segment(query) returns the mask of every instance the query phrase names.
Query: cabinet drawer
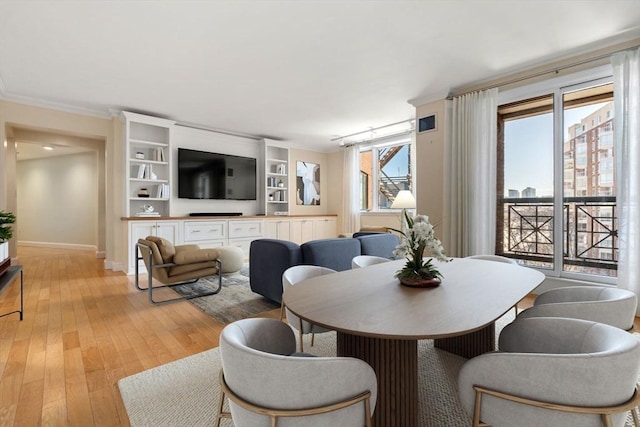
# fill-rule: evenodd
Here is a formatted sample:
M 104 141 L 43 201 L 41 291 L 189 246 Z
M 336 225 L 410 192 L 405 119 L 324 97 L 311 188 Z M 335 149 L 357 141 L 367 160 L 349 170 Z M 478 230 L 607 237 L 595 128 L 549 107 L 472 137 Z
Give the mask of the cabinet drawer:
M 208 222 L 192 222 L 188 221 L 184 223 L 184 242 L 196 242 L 210 240 L 217 240 L 225 238 L 225 227 L 226 223 L 224 221 Z
M 229 246 L 233 246 L 238 247 L 242 249 L 244 253 L 245 259 L 248 259 L 250 251 L 251 241 L 252 243 L 253 239 L 229 239 Z
M 254 237 L 261 237 L 263 233 L 262 234 L 263 221 L 229 221 L 229 238 Z

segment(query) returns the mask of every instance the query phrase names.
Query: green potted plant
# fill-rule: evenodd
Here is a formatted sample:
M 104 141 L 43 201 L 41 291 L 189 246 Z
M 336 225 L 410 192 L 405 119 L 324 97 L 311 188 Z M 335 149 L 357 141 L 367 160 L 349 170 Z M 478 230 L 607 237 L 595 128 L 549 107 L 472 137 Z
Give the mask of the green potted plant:
M 15 223 L 16 217 L 10 212 L 0 210 L 0 263 L 9 257 L 8 240 L 13 236 L 13 230 L 11 224 Z
M 407 261 L 402 269 L 396 272 L 396 276 L 403 285 L 418 287 L 429 287 L 438 286 L 442 280 L 442 276 L 432 258 L 424 259 L 425 253 L 442 262 L 450 261 L 445 254 L 442 244 L 435 235 L 434 228 L 429 221 L 429 217 L 425 215 L 416 215 L 411 219 L 405 210 L 404 214 L 407 226 L 407 231 L 394 230 L 401 234 L 401 241 L 394 251 L 394 256 L 405 257 Z

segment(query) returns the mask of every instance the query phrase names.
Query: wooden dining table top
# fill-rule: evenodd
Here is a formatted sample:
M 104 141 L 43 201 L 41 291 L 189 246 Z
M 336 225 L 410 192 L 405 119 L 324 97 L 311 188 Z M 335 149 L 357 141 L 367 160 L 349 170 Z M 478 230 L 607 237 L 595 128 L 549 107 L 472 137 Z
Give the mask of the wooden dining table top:
M 434 288 L 412 288 L 402 285 L 393 275 L 404 266 L 405 260 L 398 260 L 307 279 L 287 289 L 282 298 L 287 308 L 300 317 L 315 324 L 344 333 L 371 337 L 393 339 L 428 339 L 452 337 L 479 330 L 495 321 L 531 292 L 543 281 L 545 276 L 539 271 L 517 265 L 476 259 L 457 258 L 445 263 L 434 261 L 443 276 L 442 284 Z

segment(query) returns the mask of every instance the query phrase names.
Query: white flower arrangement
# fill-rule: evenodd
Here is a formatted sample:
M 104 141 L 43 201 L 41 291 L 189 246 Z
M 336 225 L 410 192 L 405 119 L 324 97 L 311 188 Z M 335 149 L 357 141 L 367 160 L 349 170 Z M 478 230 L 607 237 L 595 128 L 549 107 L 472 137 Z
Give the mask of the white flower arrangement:
M 394 250 L 393 254 L 397 257 L 406 257 L 407 261 L 404 267 L 396 273 L 396 277 L 402 279 L 439 279 L 443 278 L 436 266 L 432 264 L 432 257 L 425 261 L 424 257 L 425 253 L 442 262 L 447 262 L 451 260 L 447 257 L 441 242 L 435 235 L 434 228 L 429 221 L 429 217 L 425 215 L 417 215 L 412 218 L 405 212 L 405 216 L 408 230 L 404 232 L 397 230 L 401 235 L 401 239 L 400 243 Z

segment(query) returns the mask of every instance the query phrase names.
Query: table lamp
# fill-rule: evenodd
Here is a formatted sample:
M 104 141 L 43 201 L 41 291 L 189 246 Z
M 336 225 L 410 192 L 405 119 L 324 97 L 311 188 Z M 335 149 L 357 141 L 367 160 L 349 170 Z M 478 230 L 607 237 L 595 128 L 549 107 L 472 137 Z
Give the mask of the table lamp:
M 401 229 L 403 233 L 406 231 L 406 209 L 414 209 L 416 206 L 416 201 L 411 191 L 407 190 L 400 190 L 396 196 L 391 206 L 392 209 L 402 209 L 401 225 Z

